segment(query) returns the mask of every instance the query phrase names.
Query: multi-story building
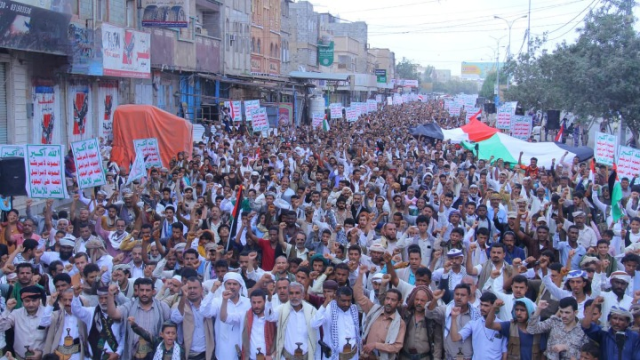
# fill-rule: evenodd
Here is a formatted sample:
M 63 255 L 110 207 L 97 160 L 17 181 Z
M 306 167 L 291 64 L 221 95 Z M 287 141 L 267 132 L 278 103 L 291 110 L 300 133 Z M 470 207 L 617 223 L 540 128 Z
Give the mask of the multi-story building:
M 223 32 L 224 44 L 222 48 L 223 60 L 221 71 L 223 75 L 249 75 L 251 71 L 251 25 L 252 7 L 251 0 L 225 0 L 223 16 L 224 22 Z
M 36 2 L 45 6 L 35 6 L 33 1 L 23 2 L 5 1 L 7 6 L 0 16 L 0 22 L 14 25 L 4 28 L 0 37 L 0 137 L 0 143 L 19 144 L 66 144 L 77 140 L 111 136 L 112 115 L 119 104 L 153 104 L 170 112 L 183 114 L 187 117 L 196 118 L 202 115 L 199 98 L 193 93 L 203 94 L 205 87 L 196 74 L 219 74 L 221 44 L 220 3 L 206 0 L 187 2 L 188 6 L 170 10 L 169 21 L 158 21 L 152 10 L 139 9 L 134 0 L 71 0 L 59 2 Z M 14 21 L 23 18 L 24 14 L 30 14 L 29 28 Z M 142 0 L 142 6 L 153 4 L 152 0 Z
M 319 14 L 315 12 L 312 4 L 306 1 L 298 1 L 300 2 L 290 4 L 290 40 L 289 45 L 291 53 L 291 58 L 289 68 L 292 71 L 307 71 L 311 72 L 319 70 L 318 61 L 319 18 Z
M 289 73 L 294 70 L 291 66 L 291 57 L 290 46 L 292 27 L 291 29 L 291 24 L 290 7 L 293 2 L 292 0 L 281 0 L 281 29 L 280 33 L 281 43 L 280 47 L 281 51 L 280 57 L 281 61 L 280 74 L 283 76 L 288 76 Z
M 251 74 L 256 75 L 268 76 L 271 75 L 280 76 L 280 50 L 281 44 L 280 35 L 281 21 L 280 0 L 252 0 L 252 6 L 251 51 Z

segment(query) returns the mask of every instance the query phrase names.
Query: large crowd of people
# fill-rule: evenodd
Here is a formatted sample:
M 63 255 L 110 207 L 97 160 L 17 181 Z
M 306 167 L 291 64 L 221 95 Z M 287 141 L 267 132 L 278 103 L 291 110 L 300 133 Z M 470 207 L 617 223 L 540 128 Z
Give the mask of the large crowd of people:
M 233 360 L 331 360 L 372 359 L 503 360 L 640 359 L 640 230 L 638 178 L 621 179 L 625 216 L 614 222 L 608 180 L 610 169 L 602 165 L 590 181 L 587 163 L 565 162 L 566 154 L 559 153 L 552 168 L 539 168 L 534 157 L 512 165 L 500 159 L 481 159 L 458 145 L 409 135 L 409 128 L 425 121 L 437 121 L 443 128 L 463 125 L 464 117 L 450 117 L 438 101 L 384 107 L 353 122 L 333 121 L 329 132 L 308 127 L 282 129 L 266 138 L 251 132 L 244 122 L 232 122 L 227 114 L 189 153 L 178 153 L 167 167 L 150 169 L 147 177 L 127 184 L 127 167 L 108 164 L 107 184 L 91 191 L 73 189 L 70 210 L 56 209 L 48 199 L 42 211 L 32 211 L 32 200 L 26 201 L 26 213 L 10 210 L 0 228 L 0 345 L 8 359 L 115 360 Z

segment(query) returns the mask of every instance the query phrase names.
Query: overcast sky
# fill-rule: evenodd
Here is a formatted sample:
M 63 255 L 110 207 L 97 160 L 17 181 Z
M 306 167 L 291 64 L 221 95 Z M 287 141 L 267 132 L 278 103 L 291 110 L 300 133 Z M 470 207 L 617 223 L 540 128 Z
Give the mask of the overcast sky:
M 396 54 L 396 62 L 404 57 L 423 65 L 432 65 L 439 69 L 450 69 L 453 75 L 460 75 L 461 62 L 496 61 L 496 39 L 500 39 L 500 57 L 502 62 L 507 49 L 508 35 L 506 21 L 494 19 L 494 15 L 502 17 L 510 21 L 528 14 L 529 0 L 325 0 L 312 0 L 315 12 L 327 12 L 349 21 L 365 21 L 368 25 L 370 47 L 389 48 Z M 554 48 L 556 44 L 564 40 L 572 43 L 576 37 L 576 29 L 580 27 L 585 16 L 590 9 L 598 6 L 602 0 L 531 0 L 531 18 L 518 19 L 514 24 L 511 33 L 511 54 L 528 51 L 525 36 L 529 20 L 532 39 L 547 32 L 550 40 L 547 47 Z M 638 14 L 637 6 L 634 14 Z

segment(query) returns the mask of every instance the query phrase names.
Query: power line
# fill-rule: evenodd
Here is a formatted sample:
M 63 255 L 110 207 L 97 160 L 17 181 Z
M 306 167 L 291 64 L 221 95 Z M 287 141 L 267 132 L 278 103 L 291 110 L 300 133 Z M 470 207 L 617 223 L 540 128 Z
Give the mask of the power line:
M 586 14 L 582 19 L 573 26 L 559 36 L 551 39 L 548 39 L 547 42 L 552 41 L 554 41 L 563 37 L 573 30 L 581 23 L 586 20 L 586 19 L 589 14 Z M 594 5 L 594 9 L 600 1 L 601 0 L 595 0 L 591 3 L 597 3 Z
M 551 34 L 558 31 L 572 22 L 576 19 L 582 14 L 586 11 L 592 8 L 592 6 L 596 3 L 600 1 L 598 0 L 593 0 L 588 6 L 570 20 L 565 24 L 547 33 L 550 34 Z

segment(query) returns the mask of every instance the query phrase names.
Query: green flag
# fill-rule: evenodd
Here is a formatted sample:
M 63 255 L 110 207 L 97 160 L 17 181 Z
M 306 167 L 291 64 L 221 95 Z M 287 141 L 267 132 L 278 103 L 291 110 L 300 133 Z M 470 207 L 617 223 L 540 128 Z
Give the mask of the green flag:
M 623 196 L 622 190 L 620 182 L 617 177 L 617 171 L 615 164 L 614 164 L 612 173 L 609 178 L 609 183 L 611 198 L 611 215 L 615 223 L 622 217 L 623 217 L 623 213 L 620 202 L 622 200 Z

